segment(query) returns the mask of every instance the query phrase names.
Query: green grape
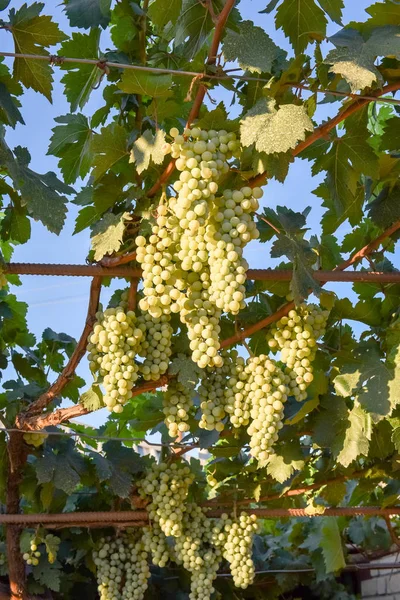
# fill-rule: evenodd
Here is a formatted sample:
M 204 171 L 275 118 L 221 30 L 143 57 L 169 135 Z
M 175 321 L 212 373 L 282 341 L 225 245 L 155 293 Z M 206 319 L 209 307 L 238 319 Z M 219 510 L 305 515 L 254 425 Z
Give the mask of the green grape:
M 92 554 L 96 568 L 97 581 L 100 600 L 142 600 L 147 589 L 150 572 L 148 561 L 148 553 L 145 548 L 144 536 L 143 532 L 139 531 L 132 534 L 124 533 L 117 538 L 113 539 L 109 537 L 101 539 L 97 550 Z
M 325 332 L 326 323 L 329 316 L 329 310 L 324 310 L 314 304 L 302 303 L 298 308 L 290 311 L 287 316 L 282 317 L 267 333 L 267 341 L 272 351 L 281 350 L 281 361 L 286 365 L 285 372 L 290 378 L 289 386 L 291 395 L 299 401 L 304 400 L 307 396 L 307 388 L 313 380 L 313 362 L 316 355 L 317 341 Z
M 150 472 L 146 474 L 145 478 L 138 483 L 139 494 L 144 498 L 151 497 L 151 502 L 147 507 L 149 514 L 149 519 L 158 524 L 166 536 L 171 536 L 176 537 L 181 534 L 182 521 L 183 515 L 186 509 L 185 502 L 190 486 L 194 480 L 194 476 L 190 471 L 189 467 L 182 463 L 175 462 L 170 465 L 165 463 L 153 464 Z
M 25 442 L 26 443 L 35 447 L 40 447 L 44 442 L 48 436 L 48 434 L 37 433 L 33 432 L 26 432 L 28 433 L 24 433 L 23 438 Z
M 283 412 L 289 389 L 287 384 L 290 380 L 274 362 L 270 360 L 264 355 L 248 359 L 245 370 L 248 377 L 244 389 L 244 396 L 251 406 L 250 414 L 251 420 L 247 431 L 250 436 L 250 453 L 258 462 L 260 466 L 264 466 L 273 452 L 273 444 L 278 440 L 278 432 L 283 426 Z
M 247 426 L 249 422 L 251 406 L 251 398 L 248 393 L 251 389 L 251 384 L 249 384 L 249 371 L 242 357 L 238 357 L 235 362 L 233 369 L 225 390 L 225 409 L 229 416 L 231 424 L 236 428 L 243 426 Z
M 171 339 L 173 334 L 173 330 L 170 324 L 170 315 L 164 315 L 156 319 L 147 313 L 141 313 L 137 320 L 137 327 L 143 331 L 143 339 L 138 350 L 138 354 L 146 359 L 139 366 L 139 372 L 146 381 L 151 380 L 155 381 L 168 371 L 169 359 L 171 355 Z
M 166 566 L 170 557 L 170 550 L 167 541 L 167 539 L 157 522 L 153 522 L 150 526 L 144 528 L 143 533 L 143 541 L 145 549 L 151 557 L 153 564 L 162 568 Z
M 121 305 L 116 308 L 109 308 L 96 314 L 97 319 L 87 347 L 89 364 L 92 371 L 97 372 L 102 379 L 105 390 L 104 403 L 111 412 L 122 412 L 122 407 L 132 396 L 132 389 L 139 376 L 138 372 L 139 368 L 134 359 L 143 337 L 143 331 L 136 324 L 136 314 L 132 311 L 125 311 Z
M 41 553 L 38 549 L 36 536 L 33 536 L 30 541 L 30 551 L 23 554 L 23 560 L 30 566 L 38 566 Z
M 163 410 L 165 417 L 165 423 L 168 428 L 169 435 L 174 438 L 177 437 L 179 433 L 183 433 L 189 431 L 189 426 L 188 422 L 193 405 L 192 393 L 189 387 L 186 387 L 180 383 L 175 378 L 169 381 L 167 390 L 163 395 Z
M 242 589 L 245 589 L 254 582 L 255 569 L 252 557 L 253 538 L 258 529 L 257 518 L 255 515 L 249 515 L 243 512 L 238 518 L 230 517 L 225 513 L 214 529 L 213 538 L 215 544 L 222 547 L 222 552 L 223 556 L 229 563 L 235 586 Z
M 238 356 L 236 351 L 222 351 L 221 356 L 224 362 L 223 366 L 218 369 L 207 367 L 198 390 L 200 400 L 201 416 L 199 427 L 210 431 L 214 430 L 223 431 L 224 427 L 223 421 L 227 415 L 228 411 L 226 407 L 230 387 L 232 383 L 232 379 L 235 375 L 237 369 L 244 363 L 243 359 Z

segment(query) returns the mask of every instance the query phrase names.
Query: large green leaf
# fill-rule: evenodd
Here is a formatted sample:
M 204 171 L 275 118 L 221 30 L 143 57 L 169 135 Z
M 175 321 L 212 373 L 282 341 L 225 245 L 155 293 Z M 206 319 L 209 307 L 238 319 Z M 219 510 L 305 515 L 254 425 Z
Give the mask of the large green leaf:
M 18 122 L 25 125 L 25 123 L 21 113 L 18 108 L 15 100 L 4 82 L 0 80 L 0 107 L 4 116 L 1 120 L 4 120 L 5 124 L 9 124 L 10 126 L 14 128 Z
M 369 216 L 375 224 L 382 228 L 388 227 L 400 219 L 400 186 L 396 185 L 394 188 L 388 186 L 383 188 L 379 194 L 369 205 Z
M 244 116 L 242 120 L 240 129 L 241 141 L 244 146 L 249 146 L 255 143 L 255 148 L 259 151 L 268 154 L 285 152 L 295 147 L 298 142 L 304 140 L 307 131 L 313 131 L 313 124 L 302 106 L 297 106 L 293 104 L 289 104 L 283 105 L 277 109 L 275 107 L 275 101 L 271 99 L 261 98 Z
M 88 29 L 100 26 L 104 28 L 108 25 L 110 18 L 110 12 L 111 0 L 64 0 L 65 7 L 65 11 L 69 19 L 71 27 L 76 27 Z
M 140 174 L 149 167 L 151 161 L 155 164 L 159 165 L 163 162 L 165 155 L 163 152 L 163 147 L 165 143 L 165 133 L 163 130 L 159 129 L 154 136 L 151 130 L 146 130 L 143 135 L 134 142 L 131 152 L 130 162 L 135 163 L 137 172 Z
M 91 146 L 93 138 L 93 133 L 87 118 L 81 114 L 68 114 L 56 118 L 55 121 L 61 124 L 53 128 L 53 134 L 50 140 L 48 154 L 52 154 L 60 158 L 58 165 L 63 174 L 66 183 L 74 183 L 79 177 L 84 178 L 90 170 L 93 155 L 91 150 Z
M 370 6 L 365 9 L 371 16 L 367 22 L 371 27 L 375 27 L 389 25 L 400 25 L 400 6 L 396 0 L 379 0 L 379 1 Z
M 70 103 L 72 112 L 83 108 L 87 102 L 93 90 L 98 83 L 102 75 L 101 69 L 96 65 L 75 63 L 76 64 L 61 65 L 61 69 L 68 71 L 61 80 L 65 87 L 65 93 L 67 98 Z M 60 51 L 60 55 L 74 58 L 80 58 L 99 59 L 99 48 L 100 30 L 94 28 L 87 34 L 73 32 L 71 38 L 62 44 Z
M 284 51 L 279 48 L 265 32 L 262 28 L 256 26 L 250 21 L 242 21 L 238 27 L 238 31 L 228 30 L 224 38 L 223 49 L 224 58 L 228 61 L 237 61 L 242 69 L 258 73 L 267 72 L 271 72 L 273 61 L 278 58 L 287 55 Z
M 204 48 L 209 36 L 209 34 L 213 27 L 213 21 L 207 7 L 196 0 L 182 0 L 182 7 L 175 28 L 175 32 L 174 43 L 175 47 L 184 46 L 185 57 L 189 60 L 194 58 L 200 50 Z M 221 2 L 218 0 L 213 5 L 214 10 L 218 12 Z
M 302 469 L 304 465 L 304 458 L 302 454 L 300 444 L 297 442 L 284 442 L 286 443 L 277 444 L 274 448 L 275 452 L 269 458 L 266 465 L 268 474 L 274 479 L 280 483 L 283 483 L 291 477 L 295 471 Z
M 341 537 L 337 519 L 333 517 L 323 517 L 320 527 L 321 535 L 320 545 L 324 558 L 327 573 L 328 572 L 337 572 L 346 566 L 346 562 L 344 556 Z
M 380 147 L 382 150 L 393 151 L 399 151 L 400 147 L 400 119 L 398 116 L 394 116 L 385 121 L 383 129 L 384 129 L 383 133 L 380 138 Z
M 329 16 L 332 20 L 340 24 L 341 24 L 342 14 L 344 6 L 344 0 L 318 0 L 319 3 L 324 10 Z
M 45 4 L 36 2 L 29 6 L 25 4 L 18 10 L 12 8 L 9 13 L 10 29 L 13 36 L 16 53 L 44 55 L 48 53 L 45 49 L 64 40 L 66 36 L 52 20 L 51 16 L 40 15 Z M 46 61 L 23 58 L 16 58 L 14 62 L 14 75 L 17 80 L 22 82 L 25 87 L 30 88 L 41 93 L 51 101 L 52 84 L 53 80 L 51 67 Z
M 276 15 L 276 26 L 282 29 L 290 41 L 296 54 L 302 53 L 306 48 L 311 40 L 316 40 L 320 41 L 325 37 L 327 21 L 324 13 L 314 0 L 285 0 L 278 8 Z
M 148 10 L 148 14 L 151 20 L 157 27 L 161 29 L 170 22 L 174 25 L 179 17 L 182 7 L 182 0 L 172 0 L 167 3 L 163 0 L 151 0 Z
M 351 29 L 344 29 L 329 39 L 336 46 L 335 50 L 330 51 L 326 58 L 326 63 L 331 65 L 330 69 L 331 73 L 339 74 L 346 79 L 353 91 L 361 90 L 367 87 L 371 87 L 374 83 L 382 84 L 382 77 L 375 65 L 375 59 L 380 56 L 394 56 L 400 59 L 400 28 L 387 26 L 374 29 L 366 42 L 358 31 Z
M 35 220 L 40 220 L 50 231 L 59 234 L 65 221 L 67 199 L 62 194 L 71 194 L 73 190 L 58 180 L 54 173 L 50 172 L 42 175 L 34 172 L 29 168 L 30 156 L 26 149 L 16 148 L 13 154 L 6 144 L 3 138 L 0 138 L 0 163 L 7 169 L 16 189 L 20 192 L 22 201 L 27 208 L 29 213 Z
M 125 128 L 116 123 L 112 123 L 106 127 L 102 128 L 100 133 L 95 136 L 92 143 L 92 149 L 95 154 L 93 161 L 93 170 L 92 175 L 95 181 L 99 179 L 110 169 L 114 167 L 123 159 L 127 160 L 129 154 L 127 146 L 127 132 Z
M 172 80 L 172 76 L 168 74 L 155 75 L 151 73 L 133 70 L 125 70 L 119 83 L 118 86 L 124 93 L 146 95 L 153 97 L 166 97 L 171 95 Z

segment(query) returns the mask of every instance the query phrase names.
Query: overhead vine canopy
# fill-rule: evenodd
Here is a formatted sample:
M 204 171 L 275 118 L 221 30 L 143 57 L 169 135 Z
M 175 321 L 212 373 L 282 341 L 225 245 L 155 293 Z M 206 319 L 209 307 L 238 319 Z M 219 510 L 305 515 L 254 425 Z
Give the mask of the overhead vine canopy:
M 372 559 L 397 543 L 400 439 L 400 279 L 395 260 L 400 227 L 400 98 L 400 4 L 395 0 L 376 1 L 366 11 L 366 22 L 342 23 L 344 0 L 273 0 L 261 11 L 271 16 L 271 31 L 241 16 L 242 5 L 234 0 L 63 0 L 70 27 L 65 33 L 46 11 L 46 2 L 21 5 L 5 0 L 0 2 L 2 36 L 13 36 L 15 52 L 0 51 L 0 190 L 2 206 L 0 214 L 0 366 L 2 370 L 0 495 L 1 503 L 0 574 L 13 600 L 35 597 L 123 599 L 311 598 L 352 600 L 358 590 L 340 575 L 354 564 L 353 550 Z M 26 304 L 18 300 L 19 274 L 92 275 L 87 315 L 79 340 L 47 328 L 39 340 L 28 329 Z M 86 265 L 39 265 L 11 263 L 15 245 L 30 243 L 32 220 L 58 236 L 67 222 L 70 202 L 79 208 L 74 233 L 89 229 L 92 242 Z M 9 129 L 24 126 L 27 88 L 56 104 L 64 93 L 71 111 L 56 117 L 47 152 L 58 160 L 58 174 L 33 172 L 29 150 L 8 144 Z M 271 179 L 284 183 L 294 161 L 302 159 L 318 182 L 308 204 L 271 209 L 267 184 Z M 99 430 L 72 420 L 107 406 L 111 414 Z M 257 270 L 245 260 L 250 247 L 261 253 L 265 270 Z M 75 373 L 81 360 L 87 360 L 94 379 L 85 381 Z M 141 455 L 134 444 L 156 446 L 160 460 Z M 87 104 L 92 95 L 104 98 L 98 111 L 88 115 Z M 121 286 L 110 298 L 105 288 L 116 275 Z M 322 222 L 310 225 L 310 205 L 319 209 Z M 53 86 L 53 70 L 62 69 L 61 85 Z M 198 460 L 197 450 L 209 451 L 205 461 Z M 285 34 L 290 51 L 277 45 Z M 339 291 L 331 281 L 348 281 Z

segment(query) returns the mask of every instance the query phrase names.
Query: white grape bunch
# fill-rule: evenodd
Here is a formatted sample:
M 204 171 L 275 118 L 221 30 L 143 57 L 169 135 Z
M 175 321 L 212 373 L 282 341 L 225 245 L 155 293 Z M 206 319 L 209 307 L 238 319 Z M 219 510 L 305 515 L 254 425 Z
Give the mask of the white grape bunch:
M 252 386 L 251 377 L 251 372 L 248 365 L 248 361 L 247 365 L 242 357 L 237 357 L 234 363 L 234 368 L 232 371 L 225 390 L 225 410 L 229 415 L 230 423 L 236 428 L 248 425 L 250 417 L 251 403 L 251 390 Z
M 188 422 L 193 405 L 192 392 L 190 387 L 184 385 L 177 381 L 177 379 L 171 379 L 168 383 L 168 389 L 163 395 L 163 410 L 165 417 L 165 423 L 168 428 L 169 435 L 174 438 L 179 434 L 190 430 Z
M 213 582 L 216 578 L 218 569 L 222 558 L 222 551 L 217 547 L 212 545 L 212 536 L 213 524 L 212 520 L 207 518 L 205 510 L 193 503 L 189 503 L 182 522 L 182 534 L 176 538 L 173 553 L 175 562 L 182 565 L 191 575 L 190 600 L 208 600 L 214 591 Z
M 182 533 L 182 519 L 186 509 L 186 500 L 190 486 L 194 480 L 194 476 L 186 464 L 173 462 L 171 465 L 165 463 L 153 464 L 151 469 L 146 475 L 138 484 L 139 494 L 144 498 L 151 497 L 151 502 L 147 507 L 150 520 L 156 522 L 166 536 L 171 536 L 176 537 Z
M 200 401 L 201 416 L 199 424 L 200 428 L 210 431 L 215 430 L 222 432 L 224 428 L 224 421 L 228 411 L 226 407 L 230 399 L 230 393 L 237 370 L 244 364 L 244 360 L 238 356 L 237 351 L 222 351 L 221 353 L 224 363 L 220 369 L 206 368 L 198 390 Z
M 117 538 L 101 538 L 98 549 L 93 554 L 94 562 L 96 566 L 96 571 L 100 600 L 142 600 L 148 586 L 148 580 L 150 576 L 150 571 L 148 563 L 148 554 L 146 550 L 142 532 L 124 533 Z
M 136 324 L 136 314 L 132 311 L 125 311 L 122 305 L 116 308 L 109 308 L 104 311 L 96 313 L 97 320 L 93 328 L 93 332 L 89 337 L 87 349 L 90 369 L 99 375 L 102 379 L 105 390 L 104 403 L 111 412 L 122 412 L 123 406 L 132 396 L 132 389 L 139 376 L 138 372 L 139 368 L 134 359 L 143 337 L 143 331 Z
M 329 316 L 329 311 L 325 310 L 314 304 L 303 303 L 290 311 L 287 316 L 282 317 L 267 333 L 267 341 L 272 351 L 281 350 L 281 360 L 286 366 L 285 372 L 290 378 L 289 386 L 290 392 L 299 402 L 307 397 L 307 388 L 313 380 L 313 362 L 315 358 L 317 346 L 317 341 L 325 332 L 326 323 Z
M 244 590 L 253 583 L 255 572 L 254 563 L 252 558 L 253 538 L 258 529 L 257 516 L 242 512 L 238 518 L 230 517 L 226 514 L 223 514 L 220 521 L 216 525 L 213 536 L 214 543 L 222 548 L 223 557 L 228 561 L 235 586 Z
M 23 554 L 23 559 L 26 563 L 28 565 L 34 566 L 38 566 L 40 557 L 41 557 L 41 552 L 38 548 L 38 543 L 36 539 L 36 536 L 35 536 L 31 538 L 30 543 L 30 551 Z
M 250 385 L 245 386 L 244 396 L 251 406 L 250 415 L 251 419 L 247 431 L 250 436 L 250 453 L 258 462 L 260 466 L 264 466 L 273 452 L 273 445 L 278 439 L 278 432 L 283 426 L 283 418 L 284 404 L 287 399 L 289 390 L 288 385 L 290 378 L 272 361 L 265 355 L 250 358 L 246 365 L 246 370 L 249 375 Z
M 151 524 L 143 529 L 143 541 L 144 547 L 150 556 L 153 564 L 162 568 L 166 566 L 170 558 L 170 550 L 167 541 L 167 539 L 157 522 L 152 522 Z
M 137 327 L 143 331 L 143 337 L 138 350 L 138 355 L 145 358 L 144 362 L 139 365 L 139 372 L 146 381 L 151 380 L 155 381 L 168 371 L 169 359 L 172 353 L 171 346 L 171 341 L 173 333 L 169 315 L 163 315 L 157 318 L 153 317 L 148 313 L 141 313 L 137 319 Z
M 24 442 L 35 447 L 40 447 L 48 437 L 48 434 L 39 433 L 35 432 L 27 432 L 23 434 L 23 436 Z

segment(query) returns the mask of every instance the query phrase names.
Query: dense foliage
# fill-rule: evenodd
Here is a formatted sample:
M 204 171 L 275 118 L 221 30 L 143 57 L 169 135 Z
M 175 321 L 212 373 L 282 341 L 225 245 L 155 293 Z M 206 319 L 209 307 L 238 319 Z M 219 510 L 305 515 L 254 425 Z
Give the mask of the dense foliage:
M 147 510 L 150 520 L 122 533 L 110 527 L 4 528 L 0 544 L 0 574 L 16 600 L 35 593 L 42 597 L 116 600 L 120 598 L 227 599 L 313 598 L 351 600 L 358 591 L 341 572 L 352 559 L 350 548 L 373 557 L 389 549 L 396 535 L 395 519 L 323 516 L 326 507 L 397 506 L 399 493 L 400 419 L 400 284 L 358 281 L 341 297 L 321 289 L 312 272 L 345 268 L 344 261 L 367 247 L 353 262 L 359 271 L 397 272 L 393 260 L 400 227 L 400 109 L 393 96 L 400 87 L 400 4 L 395 0 L 373 2 L 363 23 L 342 24 L 343 0 L 273 0 L 263 9 L 277 28 L 267 32 L 250 20 L 243 20 L 235 0 L 63 0 L 70 27 L 64 33 L 47 13 L 45 3 L 24 4 L 18 10 L 7 0 L 0 1 L 2 35 L 12 35 L 18 57 L 0 63 L 0 197 L 0 368 L 15 375 L 1 383 L 0 417 L 3 428 L 23 428 L 25 434 L 0 432 L 0 499 L 7 513 L 55 513 L 79 511 Z M 65 225 L 69 202 L 80 208 L 74 233 L 90 229 L 89 263 L 125 263 L 144 270 L 141 281 L 127 279 L 104 305 L 97 306 L 98 279 L 93 281 L 86 332 L 79 344 L 69 335 L 46 329 L 39 340 L 27 329 L 27 305 L 18 300 L 19 277 L 6 273 L 15 245 L 29 243 L 32 220 L 58 235 Z M 27 148 L 7 146 L 7 129 L 24 126 L 24 90 L 31 88 L 57 104 L 57 94 L 65 93 L 71 112 L 57 117 L 47 152 L 58 159 L 59 174 L 33 172 Z M 266 184 L 271 178 L 283 183 L 296 156 L 307 162 L 319 182 L 310 201 L 323 215 L 318 229 L 310 230 L 311 208 L 271 207 Z M 291 271 L 292 281 L 247 279 L 246 244 L 263 252 L 265 267 Z M 316 517 L 258 521 L 240 510 L 244 507 L 303 508 Z M 111 414 L 99 430 L 69 420 L 107 406 Z M 161 464 L 132 447 L 153 433 L 158 434 Z M 73 369 L 85 350 L 94 381 L 84 381 Z M 92 94 L 103 95 L 103 106 L 89 116 L 85 107 Z M 62 88 L 53 90 L 52 68 L 63 70 Z M 223 517 L 208 518 L 206 504 L 227 509 Z M 281 29 L 291 45 L 288 53 L 274 39 Z M 209 450 L 205 465 L 198 460 L 196 450 Z M 29 59 L 29 55 L 50 56 L 51 60 Z M 327 24 L 338 31 L 327 39 Z M 127 69 L 128 64 L 151 70 Z

